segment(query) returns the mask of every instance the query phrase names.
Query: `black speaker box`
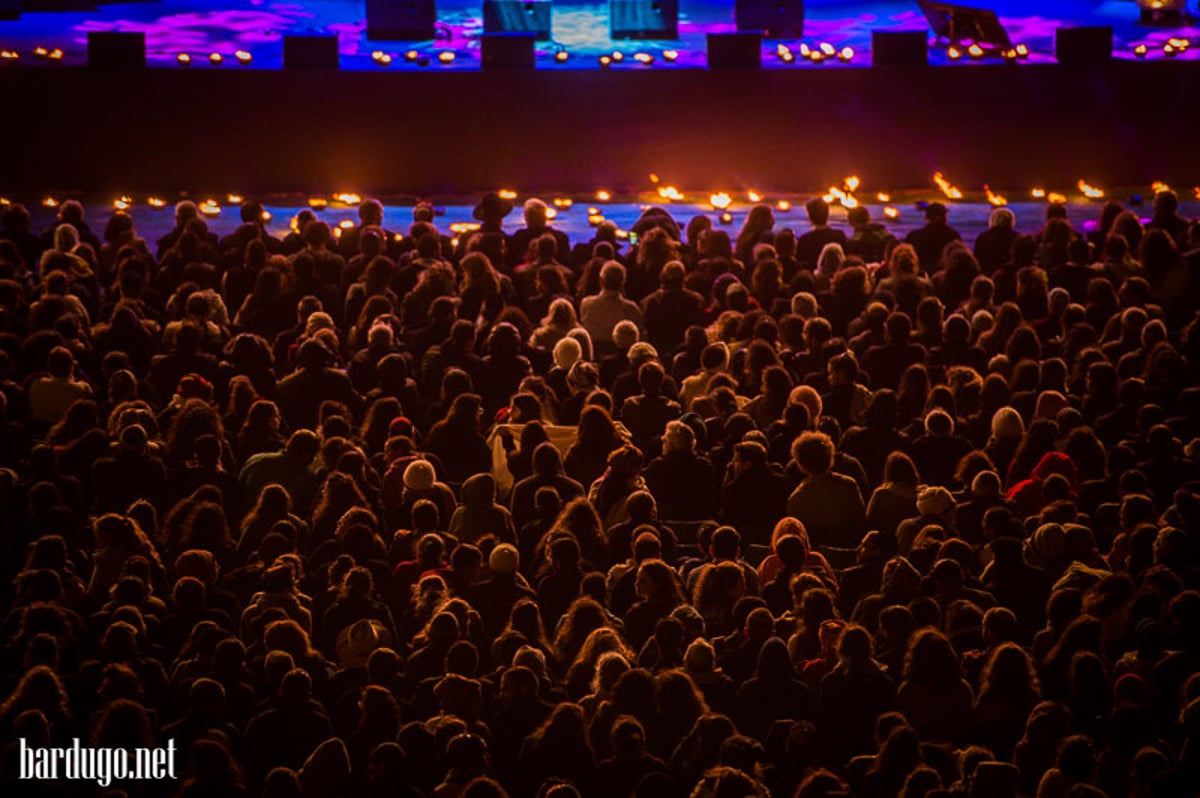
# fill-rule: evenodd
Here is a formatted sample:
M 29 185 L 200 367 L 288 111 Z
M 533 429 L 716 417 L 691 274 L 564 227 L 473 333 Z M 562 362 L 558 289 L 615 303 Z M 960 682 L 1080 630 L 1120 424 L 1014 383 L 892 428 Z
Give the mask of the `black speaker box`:
M 367 40 L 422 41 L 434 39 L 437 16 L 435 0 L 366 0 L 367 30 Z
M 715 69 L 734 68 L 757 68 L 761 67 L 762 51 L 762 35 L 758 33 L 743 33 L 707 34 L 707 48 L 708 66 Z
M 1057 29 L 1055 46 L 1058 63 L 1065 65 L 1088 65 L 1104 63 L 1112 60 L 1113 32 L 1112 27 L 1104 26 L 1061 28 Z
M 804 24 L 804 0 L 737 0 L 735 8 L 735 17 L 737 30 L 743 32 L 760 32 L 767 38 L 799 38 L 803 36 Z
M 678 39 L 678 0 L 610 0 L 610 31 L 612 39 L 638 39 L 647 40 Z
M 141 68 L 145 66 L 145 33 L 119 32 L 102 32 L 94 31 L 87 34 L 87 64 L 92 67 L 121 68 Z
M 338 40 L 336 36 L 313 35 L 284 35 L 283 40 L 283 67 L 287 69 L 338 69 L 339 63 Z
M 95 10 L 97 6 L 96 0 L 24 0 L 13 4 L 20 10 L 27 12 L 74 12 Z M 0 9 L 5 7 L 9 4 L 0 4 Z
M 928 63 L 928 47 L 926 33 L 922 31 L 872 31 L 872 63 L 876 66 L 922 66 Z
M 486 69 L 532 69 L 535 65 L 535 43 L 536 35 L 531 33 L 484 33 L 481 38 L 481 68 Z
M 533 33 L 538 40 L 546 40 L 551 38 L 551 27 L 552 5 L 551 0 L 484 0 L 483 6 L 484 26 L 484 33 Z

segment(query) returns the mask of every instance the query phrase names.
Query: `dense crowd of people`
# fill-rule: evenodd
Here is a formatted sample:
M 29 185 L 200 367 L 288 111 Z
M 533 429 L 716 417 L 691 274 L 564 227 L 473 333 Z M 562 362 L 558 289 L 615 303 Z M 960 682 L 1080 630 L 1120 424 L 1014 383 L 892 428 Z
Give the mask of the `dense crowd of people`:
M 645 210 L 627 237 L 606 221 L 575 242 L 549 224 L 546 204 L 529 199 L 516 223 L 511 202 L 489 193 L 474 210 L 479 226 L 453 236 L 422 203 L 406 231 L 385 230 L 380 202 L 363 201 L 358 225 L 342 230 L 303 210 L 285 239 L 270 236 L 259 203 L 243 203 L 240 225 L 219 237 L 189 201 L 175 207 L 175 228 L 155 243 L 140 239 L 131 215 L 114 212 L 98 236 L 78 202 L 63 203 L 50 229 L 34 230 L 25 207 L 5 206 L 0 234 L 0 558 L 4 571 L 0 773 L 15 780 L 19 746 L 177 747 L 177 781 L 21 782 L 12 795 L 248 798 L 754 796 L 1145 798 L 1196 794 L 1200 765 L 1200 224 L 1180 217 L 1174 193 L 1158 193 L 1150 220 L 1112 201 L 1092 225 L 1051 203 L 1036 221 L 999 208 L 974 242 L 963 242 L 938 202 L 902 241 L 858 207 L 841 230 L 820 198 L 808 202 L 806 230 L 779 228 L 768 205 L 754 207 L 733 238 L 703 214 L 682 222 L 660 207 Z

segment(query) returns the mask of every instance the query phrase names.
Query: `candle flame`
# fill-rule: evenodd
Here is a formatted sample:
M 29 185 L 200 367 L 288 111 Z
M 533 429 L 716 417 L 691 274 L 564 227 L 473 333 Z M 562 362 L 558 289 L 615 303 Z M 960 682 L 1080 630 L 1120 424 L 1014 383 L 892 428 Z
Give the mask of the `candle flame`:
M 952 200 L 960 200 L 963 196 L 961 190 L 956 187 L 939 171 L 934 173 L 933 180 L 945 197 Z

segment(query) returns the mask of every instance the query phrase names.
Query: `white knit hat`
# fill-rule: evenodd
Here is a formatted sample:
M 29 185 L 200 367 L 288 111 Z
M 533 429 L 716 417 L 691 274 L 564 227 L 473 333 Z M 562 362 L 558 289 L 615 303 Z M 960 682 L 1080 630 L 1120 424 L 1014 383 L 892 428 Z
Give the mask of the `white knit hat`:
M 423 491 L 433 487 L 436 481 L 436 476 L 433 466 L 426 460 L 414 460 L 406 467 L 403 479 L 405 487 L 411 490 Z

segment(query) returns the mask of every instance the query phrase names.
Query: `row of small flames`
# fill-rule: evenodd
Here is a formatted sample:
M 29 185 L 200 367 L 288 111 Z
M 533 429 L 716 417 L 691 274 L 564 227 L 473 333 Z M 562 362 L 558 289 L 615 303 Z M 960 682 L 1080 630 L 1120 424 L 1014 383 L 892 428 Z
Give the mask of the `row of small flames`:
M 803 43 L 794 48 L 786 44 L 778 44 L 775 53 L 781 62 L 788 64 L 806 60 L 818 64 L 835 59 L 843 63 L 850 63 L 856 56 L 854 49 L 848 45 L 839 49 L 826 41 L 812 46 Z M 430 57 L 415 50 L 409 50 L 400 55 L 376 49 L 371 55 L 372 61 L 380 67 L 390 66 L 395 58 L 421 65 L 429 65 Z M 598 57 L 597 62 L 603 69 L 622 63 L 627 59 L 648 66 L 655 62 L 656 56 L 648 52 L 637 52 L 628 56 L 619 49 Z M 977 61 L 989 54 L 980 44 L 972 44 L 966 47 L 950 46 L 947 50 L 948 59 L 958 61 L 966 57 Z M 1161 45 L 1162 53 L 1169 58 L 1188 52 L 1190 40 L 1180 37 L 1172 37 Z M 1018 44 L 1013 47 L 999 51 L 998 55 L 1009 63 L 1027 59 L 1031 52 L 1025 44 Z M 64 56 L 63 49 L 38 46 L 31 53 L 35 59 L 51 62 L 61 62 Z M 254 56 L 247 50 L 237 50 L 231 58 L 240 65 L 251 65 Z M 439 63 L 450 64 L 458 58 L 454 50 L 442 50 L 434 56 Z M 180 51 L 175 57 L 180 66 L 190 66 L 196 58 L 204 58 Z M 18 50 L 4 49 L 0 51 L 0 60 L 17 61 L 22 57 Z M 227 55 L 214 51 L 206 57 L 211 65 L 222 65 L 227 59 Z M 679 59 L 678 50 L 667 49 L 659 54 L 665 62 L 672 63 Z M 1150 53 L 1150 47 L 1143 43 L 1135 46 L 1132 53 L 1139 58 L 1146 58 Z M 572 56 L 567 50 L 559 50 L 552 56 L 557 63 L 566 63 Z
M 840 185 L 831 185 L 822 197 L 827 203 L 849 209 L 857 207 L 866 200 L 860 198 L 861 179 L 855 174 L 843 179 Z M 311 196 L 306 203 L 312 210 L 322 210 L 331 206 L 347 208 L 357 206 L 363 198 L 355 193 L 343 192 L 330 196 Z M 673 185 L 662 185 L 657 175 L 650 174 L 650 182 L 655 185 L 654 195 L 666 203 L 692 202 L 704 205 L 703 197 L 690 197 Z M 198 210 L 205 217 L 214 218 L 220 216 L 223 207 L 237 207 L 245 200 L 240 194 L 228 194 L 221 200 L 212 197 L 206 198 L 197 203 Z M 714 210 L 721 212 L 720 221 L 726 224 L 732 222 L 731 209 L 736 201 L 731 193 L 722 191 L 707 195 L 707 204 Z M 935 172 L 931 180 L 944 198 L 953 201 L 964 200 L 964 192 L 940 172 Z M 574 206 L 575 199 L 560 195 L 547 203 L 547 215 L 551 220 Z M 1030 198 L 1051 203 L 1066 203 L 1066 194 L 1034 186 L 1029 192 Z M 1079 194 L 1086 200 L 1103 200 L 1106 196 L 1105 190 L 1082 179 L 1075 184 Z M 894 220 L 899 218 L 899 209 L 892 204 L 892 194 L 878 191 L 872 198 L 882 205 L 885 218 Z M 992 207 L 1001 207 L 1009 204 L 1009 199 L 984 183 L 983 196 Z M 117 211 L 128 211 L 138 204 L 129 194 L 114 199 L 111 206 Z M 596 206 L 588 206 L 588 223 L 596 227 L 606 220 L 602 209 Z M 770 202 L 761 192 L 749 190 L 744 193 L 747 203 L 754 205 Z M 144 204 L 152 209 L 165 209 L 169 202 L 160 196 L 148 196 Z M 478 228 L 477 223 L 463 222 L 451 224 L 451 230 L 460 235 Z M 613 192 L 601 188 L 592 195 L 596 203 L 610 203 L 613 199 Z M 774 209 L 785 213 L 792 210 L 792 201 L 781 198 L 772 202 Z M 355 226 L 355 221 L 347 219 L 339 222 L 334 231 L 336 235 Z M 515 200 L 520 195 L 513 189 L 502 189 L 497 192 L 502 199 Z M 1161 181 L 1155 181 L 1151 186 L 1152 194 L 1167 191 L 1172 187 Z M 47 195 L 41 202 L 44 207 L 57 208 L 61 200 Z M 264 210 L 262 220 L 269 223 L 272 219 L 271 212 Z M 1195 199 L 1200 200 L 1200 185 L 1191 189 Z M 0 196 L 0 208 L 10 205 L 10 199 Z

